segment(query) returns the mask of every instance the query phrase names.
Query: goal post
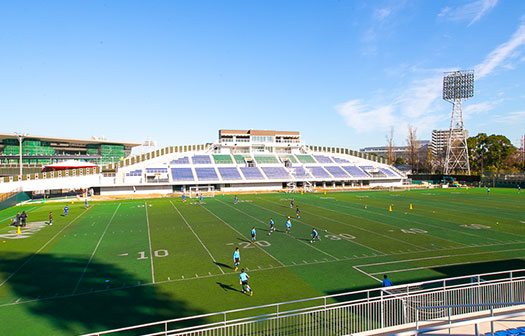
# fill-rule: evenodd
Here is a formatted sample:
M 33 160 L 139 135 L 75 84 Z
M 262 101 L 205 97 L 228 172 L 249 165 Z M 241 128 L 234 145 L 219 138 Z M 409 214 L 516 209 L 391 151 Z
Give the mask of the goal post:
M 192 198 L 199 198 L 201 194 L 204 197 L 214 197 L 215 195 L 215 190 L 214 186 L 190 186 L 189 191 L 189 197 Z

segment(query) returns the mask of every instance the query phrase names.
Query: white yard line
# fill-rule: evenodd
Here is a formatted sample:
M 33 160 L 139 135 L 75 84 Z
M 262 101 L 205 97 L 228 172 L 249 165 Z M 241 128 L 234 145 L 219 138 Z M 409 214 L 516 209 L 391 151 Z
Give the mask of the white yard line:
M 218 265 L 216 260 L 213 256 L 209 250 L 205 245 L 200 238 L 192 228 L 188 222 L 178 209 L 172 202 L 170 199 L 170 202 L 179 215 L 183 220 L 186 224 L 187 226 L 190 230 L 195 236 L 198 240 L 202 246 L 206 251 L 212 260 L 214 264 L 218 267 L 222 274 L 224 274 L 225 273 L 222 268 Z
M 379 282 L 383 282 L 381 280 L 366 272 L 360 269 L 356 266 L 352 266 L 352 268 L 371 278 Z
M 205 207 L 203 205 L 202 208 L 203 208 L 230 228 L 234 231 L 238 233 L 241 237 L 246 237 L 239 232 L 239 231 L 232 227 L 232 226 Z M 285 265 L 264 249 L 257 244 L 255 244 L 253 245 L 260 249 L 269 256 L 282 266 L 285 267 Z
M 153 255 L 152 248 L 150 231 L 150 227 L 148 213 L 148 206 L 146 200 L 144 205 L 146 214 L 146 218 L 148 233 L 149 248 L 150 256 L 151 269 L 152 279 L 152 283 L 155 283 L 154 269 L 153 260 Z
M 59 235 L 67 228 L 71 225 L 79 218 L 89 210 L 85 210 L 87 211 L 84 211 L 70 222 L 69 224 L 65 226 L 51 238 L 39 249 L 32 255 L 20 266 L 2 282 L 0 283 L 0 287 L 1 287 L 12 277 L 29 262 L 39 253 L 52 241 Z M 94 208 L 94 206 L 89 208 L 90 209 Z
M 3 219 L 0 219 L 0 223 L 4 222 L 4 221 L 14 218 L 16 215 L 15 216 L 11 216 Z M 31 208 L 30 208 L 25 212 L 28 213 L 33 210 L 37 208 L 38 207 L 33 207 Z
M 95 248 L 92 253 L 88 262 L 83 270 L 83 271 L 73 291 L 74 295 L 77 291 L 79 286 L 84 276 L 86 271 L 90 264 L 99 246 L 109 227 L 118 210 L 121 205 L 121 203 L 119 203 L 108 223 Z
M 301 243 L 305 244 L 305 245 L 314 249 L 336 260 L 340 259 L 316 247 L 301 240 L 290 234 L 287 235 L 289 236 Z M 251 215 L 246 212 L 241 210 L 226 203 L 219 201 L 241 213 L 245 214 L 247 216 L 252 218 L 257 221 L 261 223 L 266 224 L 265 222 Z M 251 204 L 254 205 L 265 210 L 277 213 L 277 212 L 271 210 L 257 205 L 254 203 Z M 296 220 L 296 222 L 300 222 L 300 223 L 304 224 L 303 222 Z

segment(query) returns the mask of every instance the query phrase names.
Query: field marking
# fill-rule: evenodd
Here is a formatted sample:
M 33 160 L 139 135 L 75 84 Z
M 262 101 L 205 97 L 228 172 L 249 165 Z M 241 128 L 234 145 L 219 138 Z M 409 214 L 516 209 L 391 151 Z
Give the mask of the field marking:
M 504 242 L 504 240 L 486 237 L 463 231 L 465 230 L 459 230 L 452 228 L 444 228 L 448 231 L 458 232 L 459 233 L 477 238 L 482 238 L 486 239 L 487 238 L 494 241 L 500 242 Z M 398 218 L 405 221 L 411 224 L 412 223 L 416 223 L 425 226 L 429 226 L 435 229 L 442 230 L 443 228 L 438 225 L 427 223 L 422 222 L 417 220 L 413 221 L 409 221 L 408 219 L 402 218 Z M 338 206 L 346 209 L 355 210 L 362 212 L 367 212 L 359 207 L 346 206 L 341 204 L 337 204 Z M 441 221 L 449 223 L 454 225 L 459 223 L 454 222 L 444 219 L 438 219 Z M 382 213 L 376 212 L 372 213 L 384 217 L 390 217 Z M 438 237 L 429 234 L 429 236 L 435 237 L 439 239 L 443 239 L 452 242 L 454 242 L 450 240 Z M 355 204 L 348 201 L 342 200 L 342 202 L 353 204 Z M 499 232 L 509 234 L 514 236 L 514 234 L 499 231 Z M 341 212 L 337 211 L 337 212 L 347 214 L 349 214 L 345 212 Z M 417 214 L 415 215 L 419 217 L 423 215 Z M 518 235 L 520 237 L 524 236 Z M 457 244 L 462 244 L 461 242 Z
M 299 242 L 304 244 L 336 260 L 340 259 L 316 247 L 301 240 L 290 234 L 287 235 L 290 236 Z M 249 217 L 250 217 L 257 221 L 261 223 L 266 224 L 265 222 L 251 215 L 246 212 L 241 210 L 226 203 L 223 203 L 228 206 L 229 206 L 237 211 L 242 213 Z M 253 203 L 253 205 L 260 207 L 257 204 Z
M 222 222 L 229 227 L 234 231 L 238 233 L 241 237 L 246 237 L 228 223 L 222 219 L 205 207 L 203 206 L 202 208 L 209 212 L 211 214 Z M 285 267 L 285 265 L 280 261 L 264 249 L 257 244 L 255 244 L 256 247 L 260 249 L 265 253 L 268 255 L 283 267 Z
M 95 204 L 94 206 L 89 208 L 88 210 L 84 211 L 72 220 L 69 224 L 65 226 L 51 238 L 39 249 L 32 255 L 19 267 L 2 282 L 0 283 L 0 287 L 1 287 L 12 277 L 30 261 L 39 253 L 53 240 L 67 228 L 72 224 L 79 218 L 86 213 L 91 209 L 95 207 Z
M 383 282 L 381 280 L 366 272 L 362 270 L 355 266 L 352 266 L 352 268 L 364 274 L 369 277 L 370 277 L 375 280 L 379 282 Z
M 188 222 L 178 209 L 172 202 L 171 200 L 169 201 L 173 207 L 186 224 L 187 226 L 190 230 L 195 236 L 201 244 L 202 246 L 206 251 L 212 260 L 213 262 L 219 269 L 222 273 L 223 274 L 225 273 L 222 268 L 218 265 L 216 260 L 208 249 L 205 245 L 200 238 L 192 228 Z
M 0 219 L 0 223 L 9 219 L 13 219 L 11 218 L 16 217 L 16 213 L 14 216 L 12 216 L 2 219 Z M 33 207 L 31 208 L 30 208 L 25 212 L 28 213 L 33 210 L 37 208 L 38 207 Z
M 400 242 L 404 244 L 411 245 L 417 248 L 421 251 L 426 251 L 430 250 L 418 245 L 412 244 L 397 238 L 392 237 L 373 231 L 347 223 L 339 221 L 335 219 L 327 217 L 308 211 L 303 211 L 306 213 L 312 214 L 319 217 L 338 223 L 351 227 L 356 228 L 354 229 L 365 231 L 373 235 L 376 235 L 384 237 L 388 239 L 395 240 Z M 350 216 L 355 218 L 362 219 L 361 217 L 357 217 L 353 215 L 321 207 L 307 203 L 310 205 L 324 210 L 328 210 L 340 214 L 346 214 Z M 365 219 L 377 223 L 395 228 L 398 228 L 388 224 L 368 219 Z M 384 252 L 365 246 L 369 249 L 374 250 L 379 253 L 384 253 Z M 275 202 L 268 201 L 268 202 L 275 203 Z
M 99 240 L 88 261 L 73 291 L 73 294 L 76 293 L 81 282 L 96 252 L 112 221 L 121 205 L 121 203 L 119 203 L 112 216 L 108 222 L 104 231 L 99 239 Z
M 144 209 L 145 207 L 146 218 L 148 233 L 149 249 L 150 255 L 150 259 L 152 278 L 152 283 L 155 283 L 154 269 L 153 260 L 153 256 L 151 240 L 150 229 L 149 219 L 148 214 L 148 210 L 147 201 L 144 201 L 145 204 Z
M 57 295 L 48 297 L 32 299 L 30 300 L 0 304 L 0 307 L 16 305 L 55 299 L 67 298 L 87 295 L 118 290 L 129 289 L 140 287 L 183 281 L 196 280 L 196 277 L 185 278 L 183 275 L 182 278 L 165 280 L 154 283 L 139 283 L 136 285 L 125 286 L 110 288 L 106 288 L 98 290 L 92 290 L 88 292 L 73 294 L 67 294 L 59 296 Z M 294 263 L 290 265 L 281 264 L 281 266 L 271 267 L 259 269 L 251 269 L 250 273 L 293 267 L 311 266 L 318 264 L 325 264 L 343 262 L 358 259 L 363 259 L 366 257 L 360 257 L 358 258 L 349 258 L 338 260 L 331 260 L 315 262 L 311 262 L 306 264 L 302 263 L 298 264 Z M 222 274 L 203 275 L 198 277 L 199 279 L 206 278 L 222 277 L 225 276 L 235 275 L 239 274 L 235 271 Z M 358 271 L 380 282 L 381 281 L 364 271 L 356 269 Z M 514 258 L 506 258 L 495 260 L 496 261 L 510 260 Z M 441 267 L 447 265 L 434 265 L 433 267 Z M 492 251 L 493 253 L 504 252 L 505 250 L 501 251 Z M 390 254 L 386 256 L 395 255 L 399 255 L 397 254 Z M 404 260 L 394 261 L 395 262 L 402 262 Z M 474 262 L 466 262 L 469 263 L 476 263 Z M 383 263 L 375 263 L 378 264 L 385 264 Z M 356 266 L 351 266 L 355 269 Z M 360 265 L 365 267 L 366 265 Z M 523 259 L 524 257 L 519 257 Z M 432 267 L 430 266 L 426 268 Z

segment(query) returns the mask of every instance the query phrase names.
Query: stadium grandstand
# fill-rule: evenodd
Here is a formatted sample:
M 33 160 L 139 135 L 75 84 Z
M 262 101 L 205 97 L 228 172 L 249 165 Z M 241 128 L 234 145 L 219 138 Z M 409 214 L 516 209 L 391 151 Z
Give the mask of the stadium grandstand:
M 29 135 L 25 135 L 19 140 L 19 134 L 0 134 L 0 176 L 19 175 L 20 161 L 20 149 L 22 152 L 22 158 L 23 170 L 27 173 L 39 173 L 47 166 L 54 165 L 66 161 L 70 162 L 68 168 L 79 167 L 85 168 L 95 165 L 105 165 L 111 163 L 117 162 L 129 156 L 133 147 L 141 145 L 137 143 L 132 143 L 109 141 L 102 138 L 94 138 L 90 140 L 75 139 Z M 78 162 L 83 162 L 87 164 L 78 164 Z M 76 164 L 70 161 L 72 160 L 76 161 Z
M 58 188 L 78 189 L 92 188 L 95 194 L 168 193 L 190 190 L 233 192 L 262 190 L 271 191 L 283 190 L 294 191 L 301 190 L 308 191 L 318 188 L 386 187 L 401 186 L 406 179 L 405 175 L 379 158 L 345 148 L 306 145 L 301 139 L 299 132 L 260 130 L 220 130 L 217 142 L 204 145 L 171 146 L 137 156 L 129 156 L 132 148 L 139 145 L 135 143 L 120 143 L 97 140 L 78 140 L 27 136 L 22 145 L 24 163 L 35 164 L 39 168 L 32 171 L 25 169 L 22 176 L 7 176 L 0 179 L 0 192 L 11 192 L 14 182 L 23 181 L 21 186 L 24 191 L 49 190 Z M 9 166 L 16 163 L 19 154 L 16 135 L 0 134 L 3 166 Z M 86 166 L 58 171 L 41 171 L 45 164 L 72 157 L 99 164 L 95 167 Z M 60 184 L 52 182 L 61 177 Z

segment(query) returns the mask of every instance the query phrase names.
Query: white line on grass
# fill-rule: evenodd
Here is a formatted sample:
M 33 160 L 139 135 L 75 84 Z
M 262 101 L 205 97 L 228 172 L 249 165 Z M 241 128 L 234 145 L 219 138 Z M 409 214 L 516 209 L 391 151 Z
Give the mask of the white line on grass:
M 290 234 L 288 235 L 291 236 L 291 237 L 301 243 L 305 244 L 305 245 L 314 249 L 336 260 L 340 259 L 320 249 L 297 238 Z M 219 201 L 220 202 L 236 210 L 237 211 L 242 213 L 249 217 L 250 217 L 259 222 L 265 224 L 265 222 L 241 210 L 226 203 Z M 276 212 L 259 206 L 254 203 L 251 203 L 254 205 L 271 212 L 278 213 Z
M 203 208 L 226 225 L 236 232 L 242 237 L 245 237 L 239 231 L 232 227 L 232 226 L 205 207 L 203 205 L 202 208 Z M 262 251 L 268 255 L 282 266 L 285 267 L 285 265 L 280 261 L 264 249 L 257 244 L 253 244 L 258 248 L 262 250 Z
M 118 210 L 121 205 L 121 203 L 119 203 L 108 223 L 98 242 L 87 263 L 73 291 L 74 295 L 77 291 L 79 286 L 84 276 L 86 271 L 90 264 L 102 240 Z
M 39 249 L 32 255 L 19 267 L 11 274 L 1 283 L 0 282 L 0 287 L 1 287 L 12 277 L 29 262 L 39 253 L 52 241 L 67 228 L 72 224 L 79 218 L 88 211 L 95 207 L 96 206 L 94 206 L 85 211 L 84 211 L 70 222 L 69 224 L 65 226 L 50 239 Z
M 148 206 L 146 200 L 144 205 L 146 214 L 146 219 L 148 231 L 149 250 L 150 254 L 151 271 L 152 275 L 152 283 L 155 283 L 154 271 L 153 258 L 152 246 L 151 242 L 150 229 L 148 213 Z
M 360 269 L 356 266 L 352 266 L 352 268 L 362 273 L 363 274 L 367 275 L 366 276 L 370 277 L 375 280 L 379 282 L 383 282 L 381 280 L 366 272 Z
M 190 230 L 195 236 L 201 244 L 203 248 L 204 248 L 212 260 L 213 262 L 219 269 L 223 274 L 225 273 L 222 268 L 218 265 L 216 260 L 208 249 L 196 233 L 192 228 L 188 222 L 175 205 L 173 204 L 171 200 L 170 201 L 170 202 L 175 209 L 179 215 L 183 220 L 186 224 L 187 226 Z
M 4 222 L 5 221 L 13 218 L 14 217 L 16 216 L 11 216 L 3 219 L 0 219 L 0 223 Z M 33 207 L 31 208 L 30 208 L 25 212 L 28 213 L 33 210 L 37 208 L 38 207 Z

